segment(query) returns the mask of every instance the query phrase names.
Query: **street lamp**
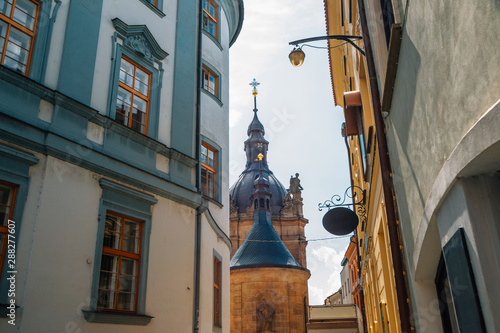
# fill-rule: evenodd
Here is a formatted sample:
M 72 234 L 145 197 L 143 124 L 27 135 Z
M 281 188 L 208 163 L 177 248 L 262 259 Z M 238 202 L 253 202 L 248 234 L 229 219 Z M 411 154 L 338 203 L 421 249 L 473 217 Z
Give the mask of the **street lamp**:
M 363 38 L 361 36 L 343 35 L 330 35 L 328 36 L 322 36 L 310 38 L 303 39 L 290 42 L 289 41 L 289 45 L 295 45 L 294 49 L 290 52 L 289 57 L 290 61 L 293 66 L 297 67 L 301 66 L 305 58 L 305 54 L 302 49 L 299 45 L 304 43 L 313 41 L 322 40 L 332 39 L 344 41 L 349 43 L 355 47 L 364 57 L 366 53 L 352 40 L 359 40 Z

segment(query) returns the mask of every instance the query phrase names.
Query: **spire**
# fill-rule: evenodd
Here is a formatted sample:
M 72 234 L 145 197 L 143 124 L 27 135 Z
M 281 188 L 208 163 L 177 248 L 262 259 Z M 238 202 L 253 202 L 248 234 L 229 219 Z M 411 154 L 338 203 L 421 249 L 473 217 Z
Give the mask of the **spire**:
M 262 162 L 263 166 L 266 170 L 268 169 L 267 162 L 267 157 L 268 141 L 264 139 L 265 132 L 264 128 L 257 115 L 257 111 L 258 113 L 256 98 L 258 94 L 257 87 L 261 84 L 254 79 L 250 84 L 253 88 L 252 93 L 254 97 L 254 115 L 252 121 L 248 127 L 247 134 L 249 137 L 245 142 L 245 150 L 247 154 L 247 160 L 246 169 L 254 168 L 254 169 L 259 167 L 258 163 L 254 163 L 258 161 L 257 157 L 259 154 L 263 154 Z
M 254 97 L 254 110 L 253 110 L 255 113 L 259 110 L 257 109 L 256 96 L 258 95 L 257 86 L 261 84 L 260 83 L 256 81 L 255 77 L 253 80 L 249 85 L 253 86 L 253 91 L 252 93 Z

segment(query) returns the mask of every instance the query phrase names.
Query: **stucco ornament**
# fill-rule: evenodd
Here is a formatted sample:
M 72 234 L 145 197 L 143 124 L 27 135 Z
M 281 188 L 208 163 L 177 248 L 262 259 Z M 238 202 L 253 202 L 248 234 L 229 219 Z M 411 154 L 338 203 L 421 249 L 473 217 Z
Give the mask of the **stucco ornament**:
M 230 196 L 230 214 L 232 214 L 237 213 L 238 209 L 237 205 L 236 207 L 236 202 L 233 196 L 231 194 Z
M 135 36 L 131 36 L 125 39 L 124 44 L 126 46 L 130 48 L 141 55 L 147 60 L 154 63 L 154 59 L 152 53 L 148 44 L 144 36 L 136 35 Z

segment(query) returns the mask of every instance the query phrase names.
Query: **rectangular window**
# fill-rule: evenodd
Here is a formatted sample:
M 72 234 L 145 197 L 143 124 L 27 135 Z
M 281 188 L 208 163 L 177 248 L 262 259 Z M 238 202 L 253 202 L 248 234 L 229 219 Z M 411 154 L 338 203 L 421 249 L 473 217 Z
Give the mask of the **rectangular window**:
M 214 257 L 214 326 L 221 327 L 221 261 L 216 257 Z
M 202 70 L 203 72 L 203 89 L 207 91 L 213 95 L 217 97 L 217 84 L 218 78 L 216 74 L 215 74 L 207 68 L 203 66 Z
M 211 198 L 216 199 L 216 174 L 217 176 L 216 168 L 216 164 L 217 152 L 212 148 L 204 143 L 202 143 L 201 152 L 201 178 L 202 184 L 201 184 L 203 196 L 204 195 Z
M 98 302 L 97 306 L 98 310 L 107 310 L 120 311 L 134 313 L 137 311 L 137 304 L 139 284 L 139 273 L 141 261 L 141 249 L 143 222 L 114 212 L 107 211 L 106 216 L 100 272 L 98 294 Z
M 147 133 L 148 110 L 149 106 L 150 86 L 151 74 L 129 60 L 122 56 L 120 67 L 119 80 L 117 96 L 115 120 L 132 129 L 143 134 Z
M 217 14 L 218 8 L 214 1 L 210 0 L 203 0 L 203 29 L 211 35 L 217 38 Z
M 0 53 L 1 58 L 0 63 L 5 66 L 25 75 L 28 73 L 35 36 L 36 24 L 38 15 L 39 7 L 38 3 L 30 0 L 3 0 L 0 4 Z
M 8 220 L 12 218 L 17 190 L 17 186 L 12 184 L 0 181 L 0 278 L 5 257 L 7 252 L 8 234 Z
M 386 39 L 386 43 L 388 47 L 389 45 L 390 37 L 392 26 L 395 23 L 393 10 L 392 3 L 390 0 L 380 0 L 380 4 L 381 8 L 383 24 L 384 24 L 384 30 Z

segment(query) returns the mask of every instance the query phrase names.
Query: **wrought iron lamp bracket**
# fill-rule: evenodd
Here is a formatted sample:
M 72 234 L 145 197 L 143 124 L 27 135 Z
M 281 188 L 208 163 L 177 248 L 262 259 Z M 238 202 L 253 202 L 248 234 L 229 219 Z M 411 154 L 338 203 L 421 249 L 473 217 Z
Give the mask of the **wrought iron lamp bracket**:
M 336 207 L 343 207 L 356 206 L 356 211 L 363 223 L 366 219 L 366 206 L 365 202 L 366 194 L 366 190 L 364 190 L 358 186 L 349 186 L 346 190 L 343 196 L 337 195 L 333 195 L 330 199 L 318 204 L 319 212 L 326 208 L 329 210 Z M 345 201 L 349 199 L 352 199 L 352 204 Z

